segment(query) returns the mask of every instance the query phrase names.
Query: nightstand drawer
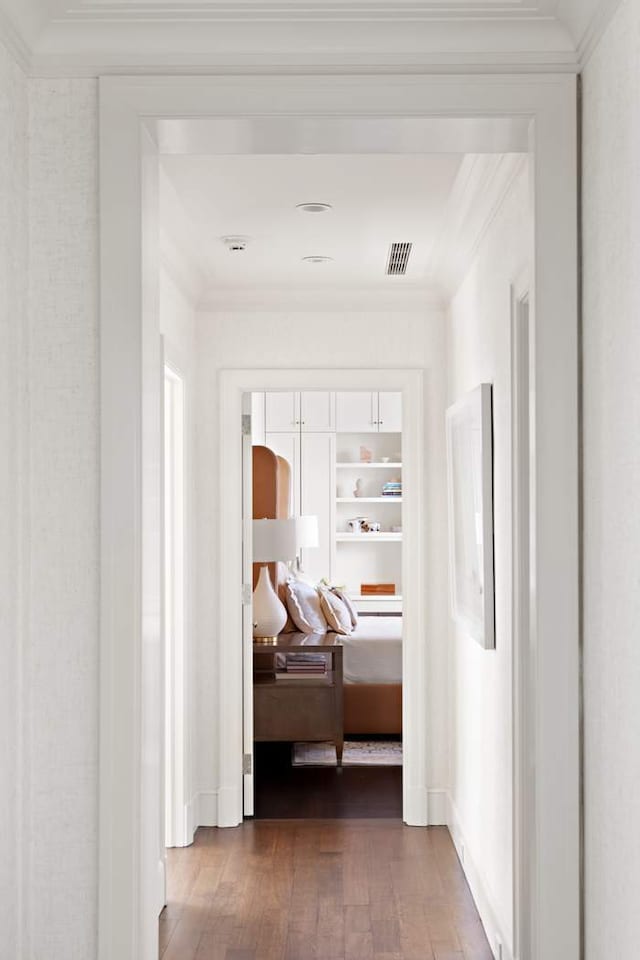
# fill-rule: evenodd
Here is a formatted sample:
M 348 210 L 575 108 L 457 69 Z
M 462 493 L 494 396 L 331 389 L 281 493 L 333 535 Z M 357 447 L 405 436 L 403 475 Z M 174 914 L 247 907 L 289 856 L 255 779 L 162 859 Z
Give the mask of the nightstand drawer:
M 336 697 L 336 686 L 327 682 L 315 684 L 308 680 L 302 680 L 297 683 L 276 681 L 270 684 L 255 684 L 254 689 L 254 737 L 255 741 L 332 740 L 337 734 Z

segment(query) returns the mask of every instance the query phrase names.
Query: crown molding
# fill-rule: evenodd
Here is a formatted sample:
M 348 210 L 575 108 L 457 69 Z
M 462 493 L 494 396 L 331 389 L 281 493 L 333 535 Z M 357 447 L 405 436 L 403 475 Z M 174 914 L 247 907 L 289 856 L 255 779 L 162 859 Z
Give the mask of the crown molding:
M 441 286 L 449 299 L 453 296 L 470 268 L 485 235 L 515 180 L 525 168 L 527 157 L 523 154 L 492 155 L 488 154 L 466 155 L 462 162 L 443 215 L 441 232 L 434 248 L 428 269 L 428 278 Z
M 197 306 L 198 312 L 265 312 L 294 310 L 306 313 L 324 312 L 328 310 L 379 312 L 422 312 L 426 310 L 444 310 L 447 302 L 436 285 L 417 284 L 411 287 L 397 288 L 378 286 L 347 287 L 332 286 L 322 287 L 316 286 L 292 287 L 286 286 L 238 288 L 228 287 L 210 288 L 204 292 Z
M 286 2 L 240 5 L 227 1 L 216 4 L 193 3 L 183 15 L 176 5 L 167 13 L 162 3 L 155 11 L 124 15 L 121 3 L 98 10 L 77 7 L 27 35 L 0 9 L 0 38 L 24 72 L 33 77 L 96 77 L 102 75 L 231 75 L 239 73 L 388 73 L 447 74 L 579 72 L 589 59 L 621 0 L 560 0 L 557 16 L 551 16 L 552 5 L 517 7 L 497 0 L 464 5 L 445 13 L 440 2 L 401 0 L 395 4 L 373 0 L 319 6 Z M 583 2 L 594 9 L 584 31 Z
M 579 61 L 581 70 L 585 68 L 599 44 L 609 24 L 620 5 L 621 0 L 601 0 L 593 17 L 578 46 Z
M 27 76 L 31 74 L 32 68 L 32 53 L 28 45 L 7 15 L 0 8 L 0 41 L 21 69 Z

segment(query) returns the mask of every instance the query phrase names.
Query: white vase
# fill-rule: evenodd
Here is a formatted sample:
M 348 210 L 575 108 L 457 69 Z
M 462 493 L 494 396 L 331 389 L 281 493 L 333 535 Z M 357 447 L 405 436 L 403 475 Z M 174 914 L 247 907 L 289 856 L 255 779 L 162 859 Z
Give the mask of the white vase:
M 263 565 L 260 570 L 257 584 L 253 594 L 253 636 L 256 641 L 273 641 L 284 628 L 287 618 L 287 613 L 286 609 L 273 588 L 269 574 L 268 565 Z

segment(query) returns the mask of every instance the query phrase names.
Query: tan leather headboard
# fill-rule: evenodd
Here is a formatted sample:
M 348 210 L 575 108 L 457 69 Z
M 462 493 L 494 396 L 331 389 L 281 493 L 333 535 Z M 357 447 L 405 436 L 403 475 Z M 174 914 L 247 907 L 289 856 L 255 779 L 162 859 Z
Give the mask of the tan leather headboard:
M 291 468 L 288 462 L 265 446 L 254 446 L 252 459 L 253 467 L 253 519 L 274 519 L 287 518 L 289 514 L 291 475 Z M 271 563 L 269 567 L 270 576 L 278 592 L 281 593 L 287 574 L 287 567 L 281 563 Z M 253 585 L 255 589 L 259 572 L 259 564 L 253 564 Z

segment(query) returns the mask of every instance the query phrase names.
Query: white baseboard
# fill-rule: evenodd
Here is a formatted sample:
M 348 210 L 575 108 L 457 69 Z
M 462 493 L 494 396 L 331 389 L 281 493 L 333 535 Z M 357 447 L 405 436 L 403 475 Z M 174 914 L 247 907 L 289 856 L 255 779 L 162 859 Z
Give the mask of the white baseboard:
M 444 789 L 428 789 L 428 822 L 430 826 L 444 826 L 448 825 L 448 792 Z
M 197 793 L 194 801 L 194 834 L 198 827 L 205 827 L 218 826 L 218 793 L 215 791 L 205 791 Z
M 229 787 L 222 787 L 218 790 L 217 797 L 217 820 L 216 825 L 219 827 L 234 827 L 242 823 L 243 800 L 242 785 Z
M 513 960 L 512 946 L 507 940 L 496 918 L 496 912 L 493 906 L 486 881 L 482 872 L 478 867 L 471 850 L 465 838 L 464 830 L 457 810 L 450 794 L 446 794 L 447 818 L 447 823 L 449 830 L 483 925 L 494 957 L 498 955 L 498 943 L 502 944 L 502 960 Z

